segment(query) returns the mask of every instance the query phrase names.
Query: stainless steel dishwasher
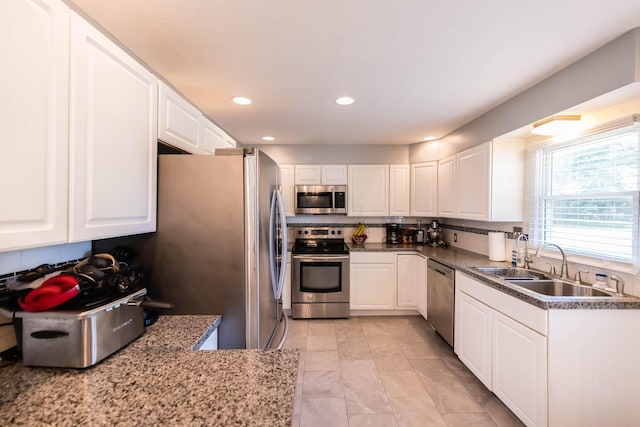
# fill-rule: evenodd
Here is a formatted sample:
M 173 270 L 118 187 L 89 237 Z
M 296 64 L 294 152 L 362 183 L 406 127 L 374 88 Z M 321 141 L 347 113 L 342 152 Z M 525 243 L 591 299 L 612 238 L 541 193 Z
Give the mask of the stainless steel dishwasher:
M 427 320 L 432 326 L 445 340 L 449 345 L 453 347 L 454 337 L 454 306 L 455 284 L 455 270 L 431 259 L 427 260 Z

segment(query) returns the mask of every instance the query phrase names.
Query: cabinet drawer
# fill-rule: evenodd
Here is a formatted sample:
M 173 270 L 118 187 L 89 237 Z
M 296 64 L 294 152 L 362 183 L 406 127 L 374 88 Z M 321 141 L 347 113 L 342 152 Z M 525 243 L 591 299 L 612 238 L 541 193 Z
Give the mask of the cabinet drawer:
M 376 263 L 380 264 L 391 263 L 391 264 L 395 263 L 396 254 L 392 252 L 350 252 L 350 263 Z
M 548 336 L 548 320 L 547 311 L 534 306 L 502 292 L 481 283 L 459 272 L 456 272 L 456 288 L 483 303 L 530 328 L 545 336 Z

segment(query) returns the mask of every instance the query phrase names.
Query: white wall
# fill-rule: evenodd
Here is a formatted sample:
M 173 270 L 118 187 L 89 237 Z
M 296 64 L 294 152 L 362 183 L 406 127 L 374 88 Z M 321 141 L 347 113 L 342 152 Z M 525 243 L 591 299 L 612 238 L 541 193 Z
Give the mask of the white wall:
M 599 96 L 640 81 L 640 27 L 628 32 L 578 61 L 544 80 L 454 131 L 439 141 L 414 144 L 410 146 L 410 163 L 440 159 L 504 134 Z
M 409 145 L 404 145 L 260 145 L 259 147 L 279 164 L 409 164 Z
M 84 258 L 91 254 L 91 241 L 58 245 L 38 248 L 7 252 L 0 253 L 0 275 L 12 273 L 31 269 L 43 264 L 56 264 L 62 262 Z

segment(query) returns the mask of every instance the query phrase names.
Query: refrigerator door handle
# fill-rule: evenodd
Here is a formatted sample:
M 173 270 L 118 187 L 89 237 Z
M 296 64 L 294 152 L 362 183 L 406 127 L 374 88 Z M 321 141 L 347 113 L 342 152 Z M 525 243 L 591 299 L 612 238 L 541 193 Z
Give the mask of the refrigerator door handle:
M 270 244 L 269 248 L 270 256 L 270 269 L 272 284 L 274 295 L 277 300 L 281 298 L 284 285 L 286 268 L 286 253 L 288 246 L 286 219 L 281 193 L 276 189 L 274 189 L 271 204 L 269 227 L 269 238 Z M 279 276 L 277 276 L 277 249 L 278 237 L 275 231 L 275 220 L 278 216 L 280 220 L 280 233 L 282 241 L 282 254 L 280 254 L 280 263 Z

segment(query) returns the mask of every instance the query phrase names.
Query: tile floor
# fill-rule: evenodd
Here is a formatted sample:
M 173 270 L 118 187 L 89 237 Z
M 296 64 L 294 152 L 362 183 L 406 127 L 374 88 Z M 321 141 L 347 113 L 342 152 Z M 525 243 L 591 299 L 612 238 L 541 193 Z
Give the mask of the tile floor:
M 355 317 L 337 320 L 290 320 L 287 347 L 301 349 L 293 415 L 293 426 L 309 427 L 314 426 L 330 427 L 347 426 L 462 426 L 466 427 L 485 426 L 522 426 L 521 422 L 490 392 L 479 382 L 457 358 L 451 349 L 420 316 L 384 317 Z

